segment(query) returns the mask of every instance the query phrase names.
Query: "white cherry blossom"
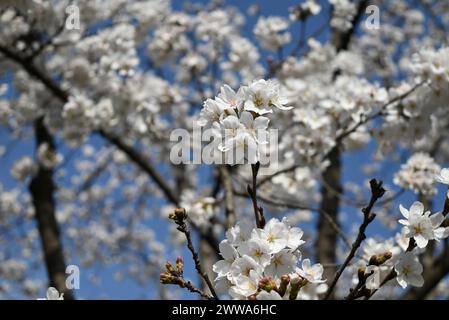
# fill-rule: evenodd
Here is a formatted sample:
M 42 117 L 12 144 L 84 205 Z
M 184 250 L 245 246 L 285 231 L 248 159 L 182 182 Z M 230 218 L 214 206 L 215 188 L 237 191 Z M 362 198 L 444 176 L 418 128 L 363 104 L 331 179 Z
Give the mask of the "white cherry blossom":
M 417 257 L 411 252 L 405 252 L 399 259 L 395 266 L 395 270 L 397 273 L 397 278 L 396 276 L 397 281 L 402 288 L 406 288 L 409 285 L 417 287 L 421 287 L 424 282 L 422 275 L 423 268 Z

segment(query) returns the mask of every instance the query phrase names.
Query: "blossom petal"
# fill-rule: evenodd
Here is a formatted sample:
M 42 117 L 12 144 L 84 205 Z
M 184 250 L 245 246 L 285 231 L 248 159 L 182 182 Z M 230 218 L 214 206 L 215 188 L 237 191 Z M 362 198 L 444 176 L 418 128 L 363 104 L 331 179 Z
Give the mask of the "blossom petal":
M 416 235 L 415 234 L 414 238 L 418 247 L 420 248 L 424 248 L 426 247 L 428 243 L 428 239 L 425 238 L 420 234 Z
M 432 226 L 435 228 L 439 227 L 444 220 L 444 217 L 442 213 L 437 213 L 432 215 L 431 214 L 430 219 L 432 223 Z
M 399 208 L 402 215 L 407 219 L 409 218 L 409 211 L 400 204 Z
M 419 216 L 423 214 L 424 212 L 424 206 L 421 202 L 417 201 L 415 202 L 414 202 L 410 209 L 410 217 L 414 215 L 415 216 Z

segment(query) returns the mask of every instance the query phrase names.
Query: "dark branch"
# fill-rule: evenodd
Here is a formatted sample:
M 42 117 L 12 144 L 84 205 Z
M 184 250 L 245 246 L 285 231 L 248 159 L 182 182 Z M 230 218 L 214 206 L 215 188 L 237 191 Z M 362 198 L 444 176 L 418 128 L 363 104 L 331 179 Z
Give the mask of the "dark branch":
M 360 247 L 362 243 L 366 238 L 365 230 L 368 226 L 374 219 L 376 215 L 372 211 L 373 208 L 378 199 L 379 199 L 384 195 L 385 189 L 381 186 L 383 185 L 382 181 L 378 181 L 374 179 L 370 180 L 371 192 L 371 198 L 368 206 L 362 209 L 364 217 L 363 223 L 361 225 L 356 239 L 349 254 L 345 260 L 343 264 L 338 271 L 335 277 L 328 290 L 324 299 L 327 300 L 331 295 L 337 283 L 343 272 L 355 255 L 357 251 Z
M 60 238 L 60 233 L 55 214 L 55 202 L 54 197 L 55 185 L 53 179 L 53 169 L 46 168 L 40 163 L 37 173 L 31 180 L 29 187 L 35 212 L 35 216 L 37 223 L 44 255 L 45 264 L 47 269 L 50 285 L 56 288 L 60 293 L 64 293 L 65 299 L 74 299 L 73 292 L 66 287 L 66 266 L 64 258 L 62 242 Z M 42 117 L 35 121 L 36 150 L 42 145 L 47 144 L 52 152 L 55 152 L 55 146 L 53 138 L 45 126 Z
M 187 242 L 187 246 L 192 255 L 193 261 L 194 259 L 195 268 L 199 274 L 205 282 L 214 298 L 219 299 L 216 293 L 213 285 L 208 276 L 206 272 L 203 272 L 199 258 L 199 256 L 194 247 L 191 237 L 190 231 L 187 226 L 186 221 L 188 217 L 186 212 L 184 208 L 179 208 L 175 209 L 174 213 L 170 214 L 169 218 L 175 221 L 178 226 L 177 229 L 185 235 Z

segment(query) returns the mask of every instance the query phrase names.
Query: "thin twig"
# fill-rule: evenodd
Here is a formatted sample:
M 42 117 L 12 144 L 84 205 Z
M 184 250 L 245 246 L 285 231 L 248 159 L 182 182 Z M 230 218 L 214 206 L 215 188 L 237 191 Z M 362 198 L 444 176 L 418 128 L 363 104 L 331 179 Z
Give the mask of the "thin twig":
M 265 224 L 265 219 L 263 213 L 263 209 L 257 205 L 257 176 L 260 166 L 260 162 L 255 163 L 257 164 L 253 164 L 251 165 L 252 173 L 252 188 L 249 184 L 247 187 L 247 190 L 251 198 L 253 205 L 254 212 L 256 221 L 256 224 L 258 228 L 263 228 Z
M 215 298 L 204 292 L 200 289 L 195 287 L 192 283 L 184 278 L 184 263 L 182 257 L 178 257 L 176 261 L 176 268 L 169 262 L 166 263 L 166 271 L 160 274 L 160 282 L 163 284 L 167 284 L 176 285 L 182 288 L 186 288 L 193 293 L 198 293 L 202 297 L 206 299 L 211 300 Z
M 377 200 L 383 196 L 386 190 L 382 186 L 383 182 L 373 179 L 370 181 L 371 191 L 371 198 L 368 206 L 362 209 L 364 215 L 364 219 L 362 225 L 360 226 L 358 235 L 355 241 L 349 254 L 343 264 L 337 272 L 337 273 L 325 296 L 324 300 L 327 300 L 330 296 L 343 272 L 355 255 L 357 251 L 366 237 L 365 232 L 368 226 L 374 219 L 376 215 L 372 211 L 373 207 Z
M 187 242 L 187 246 L 192 255 L 193 261 L 194 259 L 195 268 L 200 276 L 201 276 L 207 285 L 210 291 L 214 298 L 218 300 L 218 297 L 216 293 L 213 285 L 208 276 L 206 272 L 203 272 L 199 258 L 199 256 L 195 249 L 191 238 L 191 234 L 185 222 L 187 219 L 187 215 L 185 209 L 181 208 L 177 208 L 174 213 L 170 214 L 170 219 L 174 220 L 177 225 L 178 225 L 177 229 L 185 235 Z

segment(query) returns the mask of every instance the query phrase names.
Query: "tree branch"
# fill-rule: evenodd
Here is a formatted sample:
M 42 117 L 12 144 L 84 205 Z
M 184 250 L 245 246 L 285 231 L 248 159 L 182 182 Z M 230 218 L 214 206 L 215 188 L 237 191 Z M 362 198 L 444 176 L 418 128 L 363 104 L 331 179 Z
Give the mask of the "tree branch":
M 64 298 L 70 300 L 75 298 L 72 291 L 66 287 L 66 266 L 64 258 L 62 242 L 61 242 L 59 229 L 55 214 L 55 202 L 54 197 L 55 185 L 53 179 L 53 169 L 44 168 L 40 163 L 37 173 L 31 180 L 29 187 L 35 212 L 35 216 L 37 223 L 44 255 L 45 264 L 47 269 L 50 285 L 56 288 L 60 293 L 64 293 Z M 55 146 L 53 138 L 45 126 L 42 117 L 35 121 L 36 151 L 42 144 L 47 144 L 51 151 L 55 152 Z
M 166 181 L 159 173 L 144 156 L 118 138 L 109 133 L 102 130 L 97 131 L 101 136 L 127 155 L 140 169 L 147 173 L 163 192 L 166 197 L 172 204 L 177 205 L 179 204 L 179 200 L 177 195 L 173 191 Z
M 334 224 L 336 224 L 339 229 L 338 217 L 338 213 L 340 209 L 340 198 L 334 193 L 329 191 L 329 188 L 322 186 L 321 190 L 322 198 L 319 211 L 320 213 L 317 226 L 317 236 L 315 245 L 316 251 L 316 259 L 321 263 L 330 264 L 336 264 L 336 259 L 337 233 L 336 234 Z M 326 182 L 326 184 L 332 186 L 332 189 L 337 190 L 340 194 L 342 189 L 341 182 L 341 157 L 339 148 L 335 147 L 330 154 L 329 158 L 330 162 L 330 166 L 326 169 L 322 175 L 322 180 Z M 337 271 L 336 267 L 328 267 L 324 273 L 324 278 L 329 279 L 333 277 Z
M 255 217 L 256 224 L 257 228 L 263 228 L 265 224 L 265 220 L 262 207 L 259 207 L 257 201 L 257 175 L 260 167 L 260 163 L 258 162 L 255 164 L 251 164 L 252 174 L 252 186 L 248 185 L 247 188 L 248 194 L 250 195 L 253 205 L 253 206 Z
M 169 218 L 175 221 L 178 226 L 177 229 L 185 235 L 187 242 L 187 246 L 192 255 L 195 264 L 195 268 L 200 276 L 201 276 L 206 284 L 207 284 L 208 288 L 215 299 L 219 299 L 216 293 L 213 285 L 208 276 L 206 272 L 203 272 L 199 258 L 199 256 L 194 247 L 192 241 L 190 232 L 185 222 L 187 219 L 187 214 L 185 208 L 176 208 L 174 213 L 170 214 Z
M 354 257 L 357 251 L 360 247 L 362 243 L 366 238 L 365 231 L 368 226 L 374 219 L 376 215 L 372 211 L 374 204 L 385 194 L 385 190 L 382 186 L 383 182 L 373 179 L 370 181 L 371 191 L 371 198 L 368 206 L 362 209 L 364 217 L 363 223 L 361 224 L 357 238 L 353 244 L 350 252 L 345 260 L 343 264 L 338 271 L 325 296 L 324 300 L 327 300 L 331 295 L 338 281 L 345 269 Z
M 226 224 L 228 228 L 232 227 L 235 223 L 236 217 L 235 218 L 234 198 L 234 194 L 231 175 L 229 167 L 225 165 L 219 165 L 220 178 L 222 180 L 225 191 L 225 195 L 226 217 Z

